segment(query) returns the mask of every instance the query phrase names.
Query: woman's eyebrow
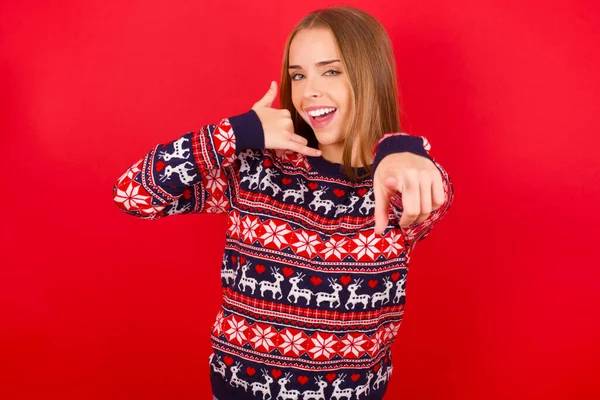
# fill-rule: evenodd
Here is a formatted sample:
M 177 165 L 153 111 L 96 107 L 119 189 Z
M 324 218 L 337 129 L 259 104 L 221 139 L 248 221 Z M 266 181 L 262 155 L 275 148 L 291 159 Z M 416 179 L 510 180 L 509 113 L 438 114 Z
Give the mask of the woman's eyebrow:
M 329 60 L 325 61 L 321 61 L 316 63 L 315 65 L 318 66 L 322 66 L 330 64 L 336 62 L 340 62 L 340 60 Z M 299 65 L 291 65 L 287 68 L 290 69 L 301 69 L 303 68 Z

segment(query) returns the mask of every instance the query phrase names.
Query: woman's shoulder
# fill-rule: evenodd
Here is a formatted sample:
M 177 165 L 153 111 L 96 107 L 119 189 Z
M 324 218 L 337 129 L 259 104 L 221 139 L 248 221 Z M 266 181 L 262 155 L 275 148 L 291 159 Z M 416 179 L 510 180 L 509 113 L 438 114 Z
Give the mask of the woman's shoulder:
M 311 166 L 307 159 L 306 155 L 290 150 L 282 150 L 278 149 L 274 150 L 270 149 L 266 149 L 262 151 L 269 160 L 280 169 L 291 170 L 302 170 L 309 171 L 311 168 Z
M 312 168 L 306 157 L 302 154 L 289 150 L 255 149 L 247 149 L 240 152 L 237 156 L 237 163 L 239 170 L 242 175 L 247 174 L 264 174 L 270 171 L 277 171 L 275 175 L 295 175 L 309 172 Z

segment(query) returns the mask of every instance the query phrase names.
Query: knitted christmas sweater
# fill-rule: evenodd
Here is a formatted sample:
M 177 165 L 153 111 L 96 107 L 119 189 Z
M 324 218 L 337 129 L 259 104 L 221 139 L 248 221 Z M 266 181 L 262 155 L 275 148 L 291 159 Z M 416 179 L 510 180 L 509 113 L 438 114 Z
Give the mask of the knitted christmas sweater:
M 123 174 L 113 187 L 114 201 L 124 212 L 142 218 L 152 219 L 187 213 L 226 213 L 228 217 L 225 250 L 221 266 L 222 304 L 212 328 L 211 336 L 213 351 L 208 360 L 213 394 L 220 399 L 304 400 L 347 399 L 382 399 L 392 372 L 390 348 L 398 332 L 403 314 L 409 257 L 417 242 L 427 236 L 433 226 L 448 210 L 453 198 L 453 186 L 445 170 L 433 159 L 427 139 L 402 133 L 388 133 L 376 144 L 371 175 L 352 184 L 339 164 L 293 152 L 264 149 L 264 132 L 256 113 L 251 110 L 244 114 L 224 119 L 219 124 L 203 126 L 198 132 L 189 132 L 170 143 L 157 145 Z M 421 223 L 401 229 L 402 197 L 399 192 L 391 199 L 388 228 L 380 235 L 374 233 L 374 199 L 372 179 L 378 163 L 389 153 L 408 151 L 429 158 L 443 174 L 446 202 Z

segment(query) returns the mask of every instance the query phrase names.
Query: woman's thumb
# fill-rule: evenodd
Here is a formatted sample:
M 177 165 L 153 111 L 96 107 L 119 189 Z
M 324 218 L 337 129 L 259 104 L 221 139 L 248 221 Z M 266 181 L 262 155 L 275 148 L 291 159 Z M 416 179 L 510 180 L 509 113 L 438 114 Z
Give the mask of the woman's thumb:
M 272 81 L 269 89 L 266 93 L 261 100 L 259 100 L 260 105 L 264 107 L 271 107 L 271 106 L 275 99 L 277 94 L 277 83 L 274 81 Z

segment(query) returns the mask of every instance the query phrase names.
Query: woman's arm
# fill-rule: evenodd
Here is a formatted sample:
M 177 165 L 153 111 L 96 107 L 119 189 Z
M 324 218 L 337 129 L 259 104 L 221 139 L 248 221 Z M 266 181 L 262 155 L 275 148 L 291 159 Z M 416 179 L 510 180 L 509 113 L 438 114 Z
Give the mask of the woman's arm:
M 224 119 L 218 124 L 205 125 L 197 132 L 189 132 L 177 139 L 166 144 L 158 144 L 123 174 L 113 186 L 113 201 L 125 213 L 141 218 L 154 219 L 177 214 L 210 212 L 208 213 L 225 213 L 230 207 L 229 175 L 239 173 L 238 153 L 248 149 L 264 149 L 264 132 L 260 121 L 255 111 L 251 110 L 244 114 Z
M 379 140 L 374 150 L 375 156 L 373 177 L 378 164 L 388 155 L 398 153 L 409 152 L 423 157 L 431 161 L 440 173 L 443 186 L 444 196 L 444 202 L 425 219 L 421 222 L 416 222 L 404 228 L 400 226 L 400 220 L 404 210 L 401 192 L 397 191 L 389 197 L 389 203 L 395 218 L 395 225 L 403 231 L 406 243 L 411 251 L 415 244 L 426 237 L 434 226 L 448 211 L 453 201 L 454 195 L 454 186 L 447 172 L 434 158 L 431 153 L 431 147 L 427 139 L 421 136 L 412 136 L 405 133 L 392 133 L 386 135 Z M 391 167 L 387 163 L 386 168 Z

